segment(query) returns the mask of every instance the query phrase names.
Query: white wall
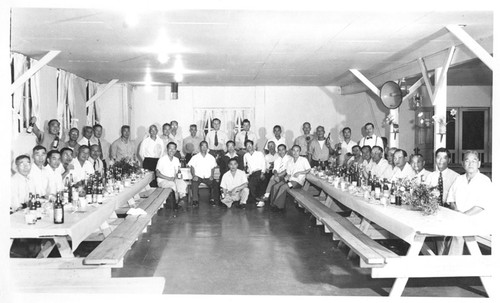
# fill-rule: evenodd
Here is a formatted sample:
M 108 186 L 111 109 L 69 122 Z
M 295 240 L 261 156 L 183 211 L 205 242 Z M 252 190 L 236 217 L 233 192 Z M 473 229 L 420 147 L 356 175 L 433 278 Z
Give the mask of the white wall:
M 327 132 L 332 131 L 332 139 L 337 140 L 339 131 L 345 126 L 350 126 L 353 131 L 353 139 L 357 140 L 361 139 L 361 128 L 368 120 L 379 126 L 386 114 L 366 93 L 347 96 L 343 96 L 333 93 L 334 87 L 287 87 L 283 86 L 273 87 L 213 87 L 179 86 L 179 100 L 170 100 L 170 87 L 153 87 L 148 92 L 142 85 L 133 89 L 131 123 L 133 138 L 142 138 L 146 132 L 149 125 L 155 123 L 159 125 L 172 120 L 177 120 L 184 136 L 188 135 L 188 125 L 194 122 L 193 107 L 255 107 L 255 120 L 251 128 L 261 137 L 271 135 L 273 125 L 278 124 L 283 127 L 287 144 L 292 144 L 294 138 L 301 135 L 301 127 L 303 122 L 308 121 L 315 127 L 319 125 L 325 126 Z M 379 127 L 377 133 L 384 133 L 384 129 Z

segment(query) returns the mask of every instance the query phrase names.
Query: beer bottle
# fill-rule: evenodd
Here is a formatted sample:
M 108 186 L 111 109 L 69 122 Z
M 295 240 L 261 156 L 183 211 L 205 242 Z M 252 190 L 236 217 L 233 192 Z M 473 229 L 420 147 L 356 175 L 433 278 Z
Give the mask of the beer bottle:
M 375 194 L 375 198 L 376 200 L 380 200 L 381 192 L 381 186 L 380 182 L 376 179 L 375 180 L 372 184 L 373 184 Z
M 54 224 L 63 224 L 64 222 L 64 207 L 61 200 L 60 195 L 61 194 L 57 193 L 56 200 L 54 204 Z
M 32 196 L 32 198 L 29 203 L 29 213 L 31 220 L 30 222 L 33 222 L 30 224 L 35 224 L 37 221 L 37 212 L 36 205 L 35 196 Z
M 41 220 L 42 218 L 42 207 L 39 195 L 37 194 L 36 196 L 35 207 L 37 215 L 37 220 Z
M 182 180 L 183 178 L 183 176 L 180 168 L 179 167 L 177 174 L 177 178 Z
M 388 184 L 388 180 L 385 178 L 384 177 L 383 191 L 383 195 L 388 198 L 390 197 L 390 192 Z
M 52 144 L 52 148 L 55 149 L 57 149 L 59 144 L 59 136 L 56 134 L 55 138 Z

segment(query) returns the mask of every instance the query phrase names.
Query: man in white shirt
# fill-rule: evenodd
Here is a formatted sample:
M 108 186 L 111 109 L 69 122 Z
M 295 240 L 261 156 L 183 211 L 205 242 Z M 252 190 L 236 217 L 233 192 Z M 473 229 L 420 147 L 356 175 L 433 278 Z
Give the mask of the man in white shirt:
M 78 142 L 78 143 L 80 146 L 85 145 L 89 147 L 90 148 L 92 144 L 91 140 L 93 135 L 93 128 L 90 126 L 84 126 L 82 130 L 82 137 Z
M 103 131 L 103 126 L 99 124 L 95 124 L 93 127 L 94 136 L 91 139 L 91 143 L 99 145 L 101 150 L 101 154 L 100 158 L 106 162 L 106 164 L 110 164 L 110 148 L 111 144 L 105 139 L 102 137 Z
M 301 148 L 301 153 L 300 155 L 304 157 L 308 157 L 309 155 L 309 146 L 311 142 L 315 137 L 314 135 L 310 134 L 311 128 L 311 124 L 308 122 L 304 122 L 302 128 L 304 134 L 296 138 L 294 142 L 294 145 L 299 145 Z
M 342 134 L 344 139 L 336 145 L 336 149 L 341 151 L 340 152 L 339 159 L 339 163 L 344 163 L 345 157 L 346 154 L 352 152 L 352 148 L 358 144 L 355 141 L 351 140 L 351 131 L 350 127 L 346 127 L 342 129 Z
M 226 143 L 228 139 L 226 132 L 220 130 L 221 122 L 218 118 L 212 119 L 213 130 L 209 131 L 206 136 L 206 140 L 208 143 L 209 153 L 216 158 L 217 163 L 219 167 L 223 164 L 221 162 L 226 150 Z
M 438 190 L 440 190 L 440 205 L 448 207 L 445 203 L 447 200 L 448 194 L 451 187 L 455 180 L 459 175 L 459 174 L 455 172 L 448 168 L 448 164 L 450 163 L 451 159 L 451 153 L 445 148 L 438 148 L 435 153 L 435 162 L 436 170 L 432 172 L 427 176 L 426 180 L 426 184 L 432 187 L 438 187 Z
M 148 136 L 142 140 L 139 151 L 139 155 L 143 161 L 143 168 L 155 172 L 156 168 L 159 157 L 160 158 L 164 155 L 165 149 L 164 143 L 162 139 L 158 135 L 158 130 L 156 125 L 151 125 L 149 128 L 149 136 Z M 157 187 L 156 178 L 154 178 L 150 183 L 150 187 Z
M 79 149 L 77 158 L 73 159 L 72 164 L 74 168 L 72 173 L 74 182 L 78 182 L 87 178 L 89 175 L 94 174 L 94 170 L 92 164 L 88 161 L 90 150 L 87 145 L 82 145 Z
M 325 131 L 323 126 L 318 126 L 316 129 L 317 138 L 313 139 L 309 145 L 310 163 L 311 166 L 315 167 L 320 165 L 320 163 L 324 163 L 326 165 L 329 160 L 330 156 L 333 152 L 332 146 L 331 146 L 329 138 L 325 138 Z
M 249 186 L 250 196 L 250 200 L 256 201 L 258 207 L 264 207 L 265 205 L 263 196 L 265 191 L 266 184 L 265 183 L 265 173 L 266 167 L 265 158 L 263 153 L 254 149 L 254 142 L 249 139 L 246 143 L 247 153 L 245 154 L 243 159 L 245 167 L 245 170 L 248 175 Z
M 223 191 L 223 199 L 220 201 L 229 208 L 231 207 L 233 203 L 238 201 L 241 208 L 246 205 L 249 194 L 248 183 L 247 177 L 244 171 L 238 169 L 238 162 L 235 158 L 229 159 L 229 170 L 223 176 L 221 180 L 221 187 Z
M 412 180 L 415 175 L 413 169 L 407 160 L 407 152 L 401 149 L 396 149 L 395 153 L 394 154 L 394 159 L 395 169 L 391 171 L 393 172 L 388 172 L 388 175 L 392 174 L 392 177 L 388 180 L 394 181 L 399 180 L 397 179 L 408 180 Z
M 73 150 L 73 155 L 76 156 L 78 152 L 78 149 L 80 145 L 78 144 L 79 132 L 78 128 L 74 127 L 70 129 L 68 133 L 69 140 L 61 145 L 63 148 L 66 147 L 71 148 L 69 149 Z
M 105 175 L 107 168 L 106 163 L 101 158 L 101 153 L 100 146 L 96 144 L 95 144 L 91 146 L 90 151 L 90 156 L 88 160 L 92 165 L 94 172 L 98 172 L 102 175 L 100 176 L 105 176 Z
M 282 132 L 281 126 L 277 125 L 276 124 L 273 128 L 273 136 L 267 140 L 267 141 L 264 148 L 265 151 L 268 151 L 268 146 L 269 142 L 274 142 L 276 147 L 282 144 L 284 144 L 286 147 L 286 142 L 284 137 L 281 136 Z
M 173 142 L 173 141 L 170 136 L 171 126 L 169 123 L 164 123 L 162 127 L 162 135 L 160 135 L 160 138 L 163 140 L 165 148 L 167 146 L 169 142 Z
M 374 135 L 374 124 L 369 122 L 365 124 L 364 128 L 367 135 L 364 137 L 359 141 L 359 145 L 362 146 L 368 145 L 372 148 L 375 146 L 379 146 L 382 148 L 382 152 L 384 150 L 384 146 L 382 138 L 378 136 Z
M 361 164 L 363 175 L 364 173 L 365 177 L 368 175 L 368 171 L 371 170 L 371 165 L 372 167 L 373 163 L 371 160 L 371 147 L 367 145 L 366 145 L 361 148 L 361 150 L 362 164 Z
M 463 166 L 465 170 L 465 174 L 458 176 L 451 187 L 446 201 L 451 205 L 451 208 L 469 215 L 475 215 L 487 209 L 490 204 L 494 202 L 493 187 L 491 180 L 479 171 L 481 163 L 477 152 L 468 150 L 464 154 Z
M 62 176 L 59 170 L 60 164 L 61 156 L 60 152 L 56 150 L 51 150 L 47 155 L 47 160 L 48 164 L 46 168 L 46 172 L 48 180 L 48 184 L 47 193 L 48 196 L 56 197 L 57 193 L 61 192 L 64 188 Z
M 370 175 L 375 178 L 375 176 L 379 179 L 383 179 L 385 178 L 390 179 L 392 176 L 392 172 L 391 167 L 386 159 L 383 158 L 383 149 L 377 145 L 372 148 L 371 157 L 371 162 L 372 164 L 368 166 L 369 168 L 368 172 L 372 174 Z
M 73 171 L 74 167 L 72 163 L 74 157 L 73 156 L 73 151 L 69 148 L 64 148 L 60 150 L 61 156 L 61 164 L 59 167 L 59 171 L 62 175 L 63 180 L 64 179 Z M 78 155 L 78 151 L 77 150 L 77 154 L 76 157 Z
M 181 133 L 178 128 L 178 122 L 174 120 L 170 123 L 171 128 L 170 129 L 169 139 L 171 142 L 175 142 L 177 147 L 177 151 L 175 155 L 177 157 L 180 159 L 182 156 L 181 157 L 182 144 L 183 138 Z
M 301 188 L 304 184 L 306 179 L 306 175 L 310 172 L 311 167 L 309 163 L 306 158 L 300 156 L 300 146 L 294 145 L 292 148 L 292 157 L 287 163 L 286 174 L 284 178 L 284 183 L 279 186 L 275 186 L 273 191 L 270 195 L 274 198 L 271 201 L 271 210 L 275 211 L 279 211 L 284 210 L 285 206 L 286 198 L 286 193 L 289 187 L 294 189 Z
M 286 174 L 286 170 L 288 163 L 292 158 L 292 157 L 288 155 L 286 150 L 286 146 L 282 144 L 278 146 L 278 156 L 274 162 L 274 166 L 273 168 L 272 175 L 267 186 L 264 197 L 267 200 L 272 200 L 273 196 L 272 198 L 269 193 L 273 192 L 273 187 L 278 187 L 284 182 L 284 178 Z
M 185 203 L 186 196 L 187 192 L 187 184 L 182 178 L 178 178 L 177 174 L 180 169 L 181 165 L 179 159 L 174 156 L 177 151 L 177 147 L 175 142 L 169 142 L 167 145 L 167 153 L 160 158 L 157 163 L 156 170 L 156 180 L 159 188 L 168 188 L 172 189 L 175 195 L 175 204 L 173 208 L 175 210 L 179 210 L 179 204 L 181 200 Z
M 431 172 L 425 169 L 424 170 L 425 162 L 425 161 L 422 154 L 413 154 L 411 158 L 411 165 L 414 171 L 415 176 L 413 178 L 414 181 L 419 184 L 421 183 L 425 183 L 425 181 L 427 177 L 430 173 Z
M 205 140 L 200 143 L 200 152 L 192 157 L 187 166 L 190 167 L 192 176 L 193 207 L 199 206 L 199 186 L 201 182 L 207 185 L 210 191 L 210 204 L 213 206 L 217 205 L 216 200 L 219 200 L 219 193 L 218 184 L 214 177 L 214 171 L 217 166 L 217 164 L 214 157 L 208 153 L 208 144 Z
M 46 171 L 47 169 L 45 166 L 47 155 L 45 147 L 41 146 L 42 145 L 38 145 L 33 148 L 33 152 L 32 156 L 33 160 L 33 165 L 31 165 L 31 169 L 29 174 L 29 178 L 33 183 L 35 190 L 34 194 L 38 194 L 41 197 L 46 196 L 47 192 L 48 184 L 48 179 Z
M 245 118 L 242 122 L 242 128 L 243 128 L 235 137 L 235 146 L 238 153 L 242 158 L 246 152 L 246 148 L 245 144 L 247 140 L 250 140 L 254 142 L 257 142 L 257 137 L 255 133 L 251 131 L 250 130 L 251 125 L 249 120 Z
M 265 155 L 266 167 L 266 174 L 272 174 L 272 172 L 274 164 L 275 159 L 279 156 L 278 155 L 276 151 L 276 146 L 274 142 L 272 140 L 270 143 L 269 141 L 268 147 L 269 153 Z
M 11 212 L 17 211 L 25 207 L 29 199 L 29 193 L 35 193 L 34 185 L 29 178 L 29 175 L 31 167 L 31 159 L 26 155 L 19 155 L 15 160 L 16 168 L 17 172 L 11 177 L 11 184 L 10 182 L 11 190 L 11 203 L 10 208 Z
M 197 125 L 195 124 L 191 124 L 190 127 L 190 136 L 187 137 L 183 139 L 183 145 L 182 152 L 185 157 L 187 163 L 189 161 L 193 155 L 199 153 L 199 146 L 203 138 L 197 134 Z

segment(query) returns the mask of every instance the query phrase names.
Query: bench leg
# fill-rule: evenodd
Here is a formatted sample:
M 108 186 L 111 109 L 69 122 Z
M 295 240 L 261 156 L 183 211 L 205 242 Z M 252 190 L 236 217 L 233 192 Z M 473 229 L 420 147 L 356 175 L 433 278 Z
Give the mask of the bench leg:
M 480 279 L 486 292 L 490 298 L 495 297 L 496 297 L 495 292 L 497 285 L 494 285 L 494 281 L 492 276 L 487 277 L 481 276 Z M 470 253 L 470 255 L 474 256 L 478 256 L 482 255 L 475 237 L 473 236 L 469 236 L 463 238 L 468 249 Z
M 62 237 L 54 237 L 55 244 L 57 247 L 60 253 L 61 257 L 66 258 L 73 258 L 74 256 L 68 241 L 66 237 L 64 236 Z
M 401 296 L 409 278 L 407 277 L 403 277 L 399 278 L 396 278 L 396 279 L 391 289 L 389 296 L 392 297 L 399 297 Z M 418 255 L 421 250 L 425 240 L 425 236 L 417 235 L 412 243 L 410 243 L 410 247 L 406 255 L 407 256 L 418 256 Z
M 371 225 L 371 221 L 370 221 L 365 218 L 363 218 L 359 227 L 359 228 L 362 232 L 366 234 Z M 355 254 L 353 250 L 349 250 L 348 257 L 348 259 L 350 259 L 354 258 L 356 254 Z

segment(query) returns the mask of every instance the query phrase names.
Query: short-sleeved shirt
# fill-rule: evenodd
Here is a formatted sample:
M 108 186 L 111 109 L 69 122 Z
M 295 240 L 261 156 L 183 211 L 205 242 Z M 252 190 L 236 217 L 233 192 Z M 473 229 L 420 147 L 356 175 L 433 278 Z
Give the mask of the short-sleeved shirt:
M 248 151 L 244 156 L 243 161 L 245 166 L 248 166 L 248 173 L 253 173 L 257 171 L 262 171 L 260 172 L 264 173 L 266 169 L 266 163 L 265 158 L 263 153 L 259 151 L 254 151 L 251 155 Z
M 192 137 L 191 135 L 183 139 L 183 144 L 182 142 L 183 148 L 183 153 L 186 154 L 195 154 L 200 152 L 199 146 L 200 144 L 203 140 L 203 138 L 198 136 Z
M 328 161 L 330 155 L 330 151 L 327 145 L 326 144 L 326 139 L 320 141 L 324 141 L 320 144 L 320 143 L 319 139 L 314 139 L 310 144 L 309 148 L 309 152 L 311 155 L 312 160 L 319 161 Z
M 372 176 L 376 176 L 377 178 L 382 179 L 386 178 L 389 179 L 392 177 L 392 173 L 393 171 L 391 166 L 386 159 L 382 159 L 377 163 L 376 164 L 373 160 L 369 162 L 372 164 L 371 167 L 370 171 Z
M 446 200 L 448 203 L 455 202 L 458 211 L 464 212 L 476 206 L 480 207 L 486 210 L 494 198 L 493 193 L 493 186 L 490 179 L 479 171 L 469 182 L 465 174 L 458 176 L 450 189 Z
M 221 180 L 221 187 L 230 191 L 235 188 L 242 185 L 243 184 L 248 182 L 247 176 L 246 176 L 245 172 L 239 169 L 237 169 L 234 175 L 234 177 L 231 171 L 227 171 L 223 176 Z
M 73 159 L 71 163 L 73 164 L 74 168 L 72 172 L 74 182 L 78 182 L 85 179 L 87 175 L 94 174 L 94 171 L 93 166 L 90 161 L 86 160 L 82 166 L 79 161 L 76 157 L 75 159 Z
M 42 169 L 41 169 L 33 163 L 32 163 L 30 172 L 28 176 L 32 183 L 35 191 L 34 194 L 38 194 L 41 196 L 45 196 L 47 192 L 48 184 L 47 167 L 43 166 Z
M 306 135 L 305 134 L 296 138 L 294 142 L 295 145 L 299 145 L 301 148 L 300 155 L 303 156 L 307 156 L 309 152 L 309 146 L 312 141 L 312 140 L 316 138 L 314 135 L 310 134 Z
M 307 159 L 303 157 L 300 157 L 296 160 L 293 158 L 288 161 L 287 170 L 286 168 L 287 173 L 290 177 L 289 181 L 294 181 L 302 185 L 304 185 L 306 177 L 306 174 L 301 174 L 297 177 L 292 176 L 296 173 L 304 171 L 311 168 L 309 163 Z
M 211 177 L 212 173 L 212 169 L 216 167 L 217 165 L 216 161 L 214 157 L 208 153 L 207 152 L 205 156 L 203 156 L 201 152 L 192 157 L 189 162 L 187 166 L 193 167 L 195 172 L 195 175 L 201 178 L 207 178 Z
M 164 155 L 158 160 L 157 164 L 156 169 L 160 171 L 160 173 L 170 178 L 176 176 L 176 174 L 181 166 L 178 158 L 174 156 L 171 160 L 168 155 Z
M 35 193 L 34 185 L 29 178 L 24 176 L 19 173 L 15 173 L 11 178 L 11 207 L 13 211 L 21 207 L 21 204 L 27 202 L 29 198 L 29 193 Z
M 450 189 L 455 180 L 459 175 L 459 174 L 452 170 L 448 168 L 446 168 L 446 169 L 442 171 L 443 183 L 443 201 L 448 201 L 447 198 Z M 438 186 L 439 174 L 439 170 L 435 170 L 437 171 L 432 172 L 427 176 L 426 181 L 425 183 L 430 186 L 434 187 Z
M 400 179 L 405 180 L 403 179 L 412 180 L 415 175 L 415 173 L 413 169 L 410 164 L 406 163 L 405 164 L 402 171 L 399 167 L 395 166 L 393 172 L 392 178 L 389 180 L 395 181 L 398 179 Z
M 37 144 L 44 146 L 46 148 L 47 152 L 51 150 L 59 149 L 62 147 L 63 143 L 63 142 L 60 137 L 59 139 L 59 143 L 57 148 L 53 148 L 52 145 L 56 137 L 56 135 L 48 133 L 49 132 L 42 132 L 42 135 L 41 140 L 37 140 Z
M 228 140 L 227 134 L 223 131 L 219 130 L 218 131 L 212 130 L 207 133 L 206 138 L 207 143 L 210 150 L 226 150 L 226 143 Z M 218 145 L 216 147 L 215 142 L 215 135 L 217 132 L 217 140 Z
M 53 169 L 49 166 L 47 166 L 46 169 L 46 174 L 48 178 L 48 183 L 47 194 L 50 194 L 55 196 L 56 194 L 64 189 L 63 181 L 62 176 L 60 173 L 59 169 Z
M 244 149 L 245 147 L 245 137 L 247 137 L 247 140 L 250 140 L 255 143 L 257 142 L 257 138 L 256 134 L 251 131 L 246 132 L 245 130 L 242 130 L 236 134 L 235 139 L 235 148 L 240 149 Z
M 124 141 L 122 138 L 119 138 L 113 142 L 111 146 L 111 158 L 118 161 L 124 158 L 128 158 L 132 159 L 136 153 L 137 149 L 137 147 L 135 141 L 133 140 Z
M 165 148 L 163 140 L 159 137 L 157 136 L 154 140 L 150 137 L 149 136 L 145 138 L 144 139 L 141 143 L 139 154 L 140 155 L 142 159 L 149 158 L 159 158 L 164 155 Z
M 177 145 L 177 149 L 180 153 L 182 150 L 182 144 L 183 138 L 181 133 L 178 129 L 176 133 L 174 136 L 171 132 L 169 136 L 169 141 L 171 142 L 175 142 Z M 166 144 L 165 146 L 167 146 Z

